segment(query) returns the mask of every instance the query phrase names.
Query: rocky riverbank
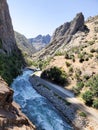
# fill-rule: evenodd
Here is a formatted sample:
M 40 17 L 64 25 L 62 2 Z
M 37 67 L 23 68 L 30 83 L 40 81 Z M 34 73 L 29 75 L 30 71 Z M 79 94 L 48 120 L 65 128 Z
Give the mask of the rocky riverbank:
M 35 130 L 35 127 L 23 113 L 21 112 L 20 107 L 20 106 L 13 101 L 13 90 L 11 90 L 5 82 L 0 76 L 0 130 Z
M 35 89 L 43 96 L 47 98 L 61 113 L 66 119 L 66 121 L 72 125 L 74 125 L 72 126 L 76 129 L 74 130 L 97 130 L 97 129 L 93 127 L 93 126 L 89 121 L 86 116 L 85 113 L 84 113 L 78 109 L 77 108 L 75 105 L 76 104 L 71 104 L 66 101 L 67 100 L 57 94 L 56 92 L 52 90 L 47 86 L 46 85 L 41 83 L 40 81 L 39 83 L 39 77 L 38 77 L 34 75 L 31 78 L 30 76 L 30 81 Z

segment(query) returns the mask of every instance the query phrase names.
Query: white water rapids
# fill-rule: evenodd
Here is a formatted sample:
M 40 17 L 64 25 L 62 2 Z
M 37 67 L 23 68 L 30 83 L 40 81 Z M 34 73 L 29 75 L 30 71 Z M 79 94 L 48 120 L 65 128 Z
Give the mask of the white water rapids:
M 24 71 L 22 75 L 18 76 L 11 85 L 14 91 L 14 100 L 21 106 L 23 113 L 25 113 L 28 118 L 36 125 L 37 129 L 38 130 L 74 130 L 70 127 L 71 126 L 66 123 L 58 112 L 47 99 L 38 94 L 35 89 L 34 89 L 29 81 L 29 77 L 31 73 L 34 73 L 30 70 L 26 70 L 28 71 Z

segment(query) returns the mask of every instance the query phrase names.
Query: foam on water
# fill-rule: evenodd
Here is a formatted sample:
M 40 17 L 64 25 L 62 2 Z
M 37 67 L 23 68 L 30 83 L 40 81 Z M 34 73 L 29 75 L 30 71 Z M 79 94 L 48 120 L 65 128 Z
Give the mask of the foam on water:
M 18 103 L 19 103 L 22 109 L 22 110 L 28 117 L 37 127 L 37 130 L 72 130 L 72 129 L 63 119 L 59 114 L 56 109 L 52 106 L 48 100 L 37 93 L 35 89 L 34 89 L 29 81 L 29 77 L 33 72 L 29 70 L 28 71 L 24 71 L 22 75 L 18 76 L 11 85 L 14 90 L 14 100 Z

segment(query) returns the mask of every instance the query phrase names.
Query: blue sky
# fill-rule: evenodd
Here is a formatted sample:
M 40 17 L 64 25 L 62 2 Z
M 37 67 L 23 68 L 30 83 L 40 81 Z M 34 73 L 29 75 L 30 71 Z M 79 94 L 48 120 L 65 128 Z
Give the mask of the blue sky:
M 15 30 L 20 33 L 25 35 L 28 38 L 37 36 L 38 34 L 47 35 L 45 34 L 50 34 L 52 35 L 55 29 L 62 24 L 66 22 L 70 21 L 74 18 L 77 13 L 82 12 L 83 12 L 86 20 L 89 16 L 93 16 L 98 15 L 98 0 L 7 0 L 9 5 L 10 12 L 14 29 Z

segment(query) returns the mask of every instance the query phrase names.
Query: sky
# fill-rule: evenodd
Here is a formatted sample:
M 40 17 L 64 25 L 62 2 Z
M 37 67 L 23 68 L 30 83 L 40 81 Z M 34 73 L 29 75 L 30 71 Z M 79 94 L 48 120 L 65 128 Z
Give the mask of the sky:
M 14 29 L 16 31 L 24 35 L 28 38 L 32 38 L 35 37 L 40 34 L 44 35 L 48 34 L 52 35 L 56 28 L 63 24 L 63 23 L 71 21 L 76 15 L 77 13 L 81 12 L 85 15 L 84 16 L 86 20 L 89 16 L 93 16 L 98 15 L 98 0 L 7 0 L 9 6 L 10 14 L 11 16 Z

